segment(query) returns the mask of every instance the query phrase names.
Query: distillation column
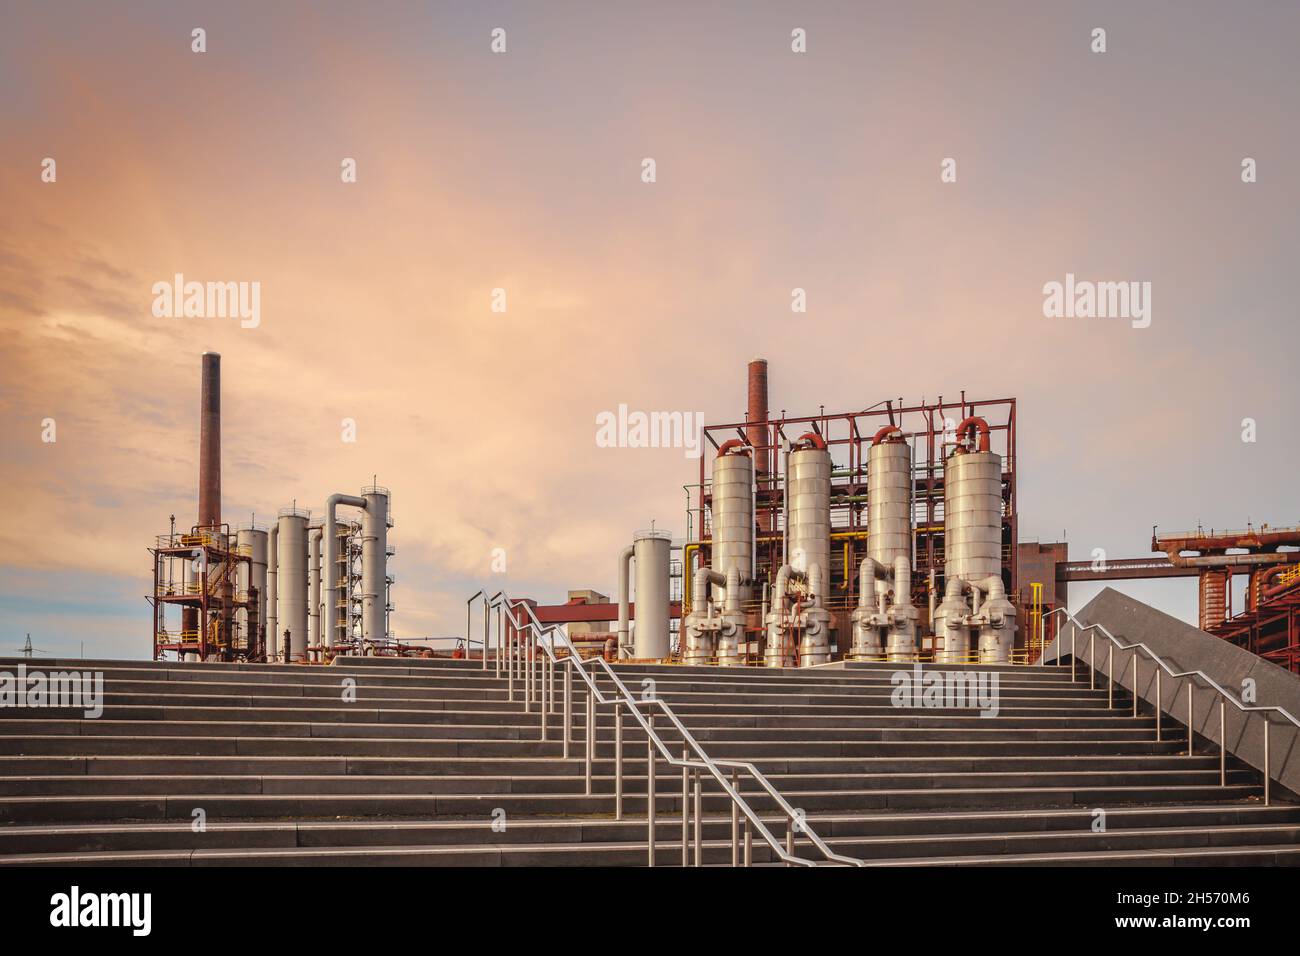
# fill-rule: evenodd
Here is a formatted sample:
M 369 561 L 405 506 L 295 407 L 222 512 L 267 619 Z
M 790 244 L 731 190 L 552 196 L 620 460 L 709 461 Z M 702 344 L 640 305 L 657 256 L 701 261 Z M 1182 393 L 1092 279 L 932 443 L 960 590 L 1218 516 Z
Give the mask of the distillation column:
M 362 614 L 363 640 L 374 643 L 383 642 L 387 637 L 386 622 L 387 584 L 387 530 L 389 526 L 390 495 L 388 489 L 377 486 L 363 488 L 364 510 L 362 521 Z
M 307 534 L 310 513 L 296 508 L 281 509 L 278 520 L 277 597 L 278 601 L 277 624 L 281 633 L 274 636 L 276 657 L 283 656 L 283 631 L 289 630 L 289 662 L 305 661 L 308 636 L 308 549 Z

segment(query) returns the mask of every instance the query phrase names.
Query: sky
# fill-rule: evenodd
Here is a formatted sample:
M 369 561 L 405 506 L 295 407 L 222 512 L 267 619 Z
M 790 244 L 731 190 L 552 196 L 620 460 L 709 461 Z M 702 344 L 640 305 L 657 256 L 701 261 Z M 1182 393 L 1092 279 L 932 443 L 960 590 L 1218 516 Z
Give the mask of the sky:
M 710 422 L 743 419 L 745 362 L 769 358 L 773 409 L 802 415 L 943 394 L 1018 398 L 1021 537 L 1070 541 L 1072 558 L 1146 556 L 1152 528 L 1297 524 L 1295 395 L 1300 127 L 1299 7 L 1293 3 L 223 3 L 0 3 L 0 484 L 12 498 L 0 524 L 0 655 L 31 638 L 48 653 L 149 657 L 149 545 L 173 514 L 187 526 L 196 512 L 199 355 L 210 348 L 223 354 L 224 515 L 233 522 L 377 482 L 393 489 L 395 632 L 404 638 L 461 633 L 466 598 L 481 585 L 559 602 L 570 587 L 614 591 L 617 556 L 634 530 L 651 524 L 684 535 L 683 490 L 698 468 L 680 449 L 601 448 L 595 416 L 618 408 L 699 412 Z M 1070 275 L 1098 282 L 1150 282 L 1151 320 L 1044 316 L 1044 285 Z M 181 273 L 189 280 L 259 283 L 261 320 L 154 315 L 154 284 Z M 1194 621 L 1193 580 L 1117 584 L 1118 588 Z M 356 420 L 356 442 L 342 441 L 342 419 Z M 806 312 L 791 311 L 794 288 L 806 290 Z M 493 289 L 506 290 L 506 311 L 492 311 Z M 943 160 L 955 160 L 956 181 L 941 181 Z M 1072 586 L 1076 610 L 1096 590 Z

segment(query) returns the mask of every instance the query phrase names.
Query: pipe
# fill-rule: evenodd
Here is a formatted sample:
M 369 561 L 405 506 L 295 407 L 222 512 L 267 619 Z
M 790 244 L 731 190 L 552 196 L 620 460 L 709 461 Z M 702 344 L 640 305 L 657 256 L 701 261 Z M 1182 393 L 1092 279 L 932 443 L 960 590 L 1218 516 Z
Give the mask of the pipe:
M 893 605 L 911 605 L 911 566 L 909 557 L 898 555 L 894 561 L 893 582 L 894 588 Z
M 894 425 L 888 425 L 879 429 L 873 437 L 871 442 L 872 446 L 881 444 L 888 436 L 896 434 L 901 438 L 902 434 L 901 427 Z
M 731 610 L 731 605 L 733 592 L 727 575 L 702 565 L 694 574 L 694 582 L 693 593 L 707 595 L 709 583 L 727 587 L 727 608 Z M 709 606 L 707 596 L 704 601 L 705 607 Z M 693 606 L 692 613 L 699 613 Z M 736 599 L 738 608 L 738 586 Z
M 740 573 L 738 568 L 733 567 L 728 570 L 725 580 L 726 595 L 724 609 L 727 614 L 736 614 L 740 612 Z
M 618 649 L 620 656 L 631 656 L 628 647 L 629 618 L 630 564 L 635 551 L 634 546 L 629 545 L 620 553 L 618 561 L 619 567 L 619 604 L 617 634 Z
M 1246 554 L 1183 556 L 1176 551 L 1166 552 L 1171 564 L 1181 567 L 1208 567 L 1283 564 L 1295 562 L 1300 559 L 1300 552 L 1277 552 L 1261 554 Z
M 871 604 L 867 599 L 868 594 L 874 594 L 873 582 L 877 579 L 882 578 L 887 574 L 887 570 L 881 563 L 870 557 L 865 557 L 860 561 L 859 572 L 859 608 L 869 608 Z
M 278 617 L 277 603 L 278 599 L 277 573 L 278 557 L 278 520 L 268 531 L 267 612 L 267 626 L 266 657 L 268 661 L 276 660 L 278 654 L 279 640 L 277 633 Z
M 990 449 L 990 427 L 984 418 L 972 415 L 963 420 L 958 426 L 956 432 L 958 436 L 964 437 L 968 431 L 977 430 L 979 437 L 978 451 L 987 453 Z
M 719 447 L 716 458 L 721 458 L 725 457 L 737 448 L 749 448 L 752 453 L 752 448 L 746 444 L 746 442 L 738 438 L 733 438 L 722 443 Z
M 338 493 L 330 496 L 326 501 L 323 531 L 325 588 L 324 643 L 328 646 L 333 646 L 337 638 L 338 622 L 338 599 L 339 581 L 336 577 L 339 558 L 336 513 L 337 506 L 341 504 L 364 509 L 366 505 L 365 498 Z

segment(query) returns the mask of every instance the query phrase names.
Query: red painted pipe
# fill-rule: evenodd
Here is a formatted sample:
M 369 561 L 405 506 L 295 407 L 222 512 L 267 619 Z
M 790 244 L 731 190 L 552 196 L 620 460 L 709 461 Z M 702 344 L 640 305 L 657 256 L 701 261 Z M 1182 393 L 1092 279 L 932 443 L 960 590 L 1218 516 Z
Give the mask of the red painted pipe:
M 878 430 L 873 437 L 872 442 L 873 446 L 882 443 L 890 434 L 897 434 L 901 439 L 902 434 L 901 427 L 894 425 L 887 425 Z
M 801 444 L 806 441 L 810 441 L 815 447 L 821 450 L 825 450 L 827 446 L 825 441 L 821 436 L 814 432 L 810 432 L 802 435 L 794 442 L 796 446 Z
M 962 421 L 957 428 L 957 435 L 964 437 L 970 430 L 978 430 L 979 438 L 978 451 L 987 453 L 990 449 L 990 429 L 986 420 L 977 416 L 970 416 Z
M 738 438 L 733 438 L 722 443 L 719 447 L 717 457 L 722 458 L 729 454 L 733 449 L 740 448 L 744 448 L 752 450 L 746 442 Z

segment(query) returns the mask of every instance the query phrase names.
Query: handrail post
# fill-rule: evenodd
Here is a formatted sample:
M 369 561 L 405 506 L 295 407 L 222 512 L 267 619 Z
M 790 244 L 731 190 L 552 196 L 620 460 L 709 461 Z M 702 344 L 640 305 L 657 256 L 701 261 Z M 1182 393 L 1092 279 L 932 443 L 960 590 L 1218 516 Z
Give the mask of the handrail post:
M 752 866 L 752 825 L 748 816 L 746 816 L 744 832 L 744 852 L 743 865 L 748 868 Z
M 1095 658 L 1095 633 L 1090 632 L 1089 637 L 1089 659 L 1090 681 L 1090 690 L 1095 690 L 1096 665 Z
M 1194 710 L 1193 701 L 1195 685 L 1193 678 L 1188 677 L 1188 739 L 1187 754 L 1189 757 L 1193 756 L 1194 730 Z
M 1072 683 L 1076 682 L 1077 644 L 1077 625 L 1071 623 L 1071 679 Z
M 566 664 L 564 671 L 563 686 L 564 699 L 563 704 L 563 758 L 567 760 L 570 756 L 570 752 L 572 733 L 572 679 L 573 669 L 572 656 L 565 658 Z
M 1264 751 L 1264 806 L 1270 806 L 1271 773 L 1270 749 L 1270 725 L 1268 716 L 1264 715 L 1263 741 Z
M 615 820 L 623 820 L 623 717 L 620 702 L 616 701 L 614 705 L 615 727 Z
M 545 743 L 548 739 L 548 727 L 549 723 L 548 710 L 546 698 L 546 685 L 543 681 L 542 688 L 542 697 L 539 709 L 539 714 L 541 721 L 541 740 Z M 546 666 L 549 671 L 550 665 L 550 661 L 547 657 Z
M 689 758 L 689 750 L 684 746 L 682 757 L 683 762 L 682 773 L 682 803 L 681 840 L 682 866 L 686 868 L 689 864 L 688 848 L 689 844 L 689 828 L 690 794 L 689 790 L 690 776 L 690 769 L 687 765 Z
M 1139 715 L 1138 673 L 1138 652 L 1136 646 L 1132 653 L 1132 679 L 1133 711 L 1132 716 L 1136 719 Z
M 1114 642 L 1109 645 L 1108 652 L 1108 668 L 1107 672 L 1108 698 L 1108 709 L 1114 709 L 1114 687 L 1113 668 Z
M 647 715 L 647 722 L 649 729 L 647 736 L 647 828 L 648 866 L 655 866 L 656 846 L 656 770 L 655 761 L 656 757 L 653 732 L 654 714 L 651 710 Z
M 1156 727 L 1156 737 L 1157 743 L 1162 742 L 1162 668 L 1157 665 L 1155 669 L 1155 687 L 1156 703 L 1155 707 Z
M 514 655 L 515 649 L 515 641 L 512 634 L 512 639 L 506 642 L 506 651 L 507 655 L 506 666 L 509 693 L 508 698 L 508 702 L 513 702 L 515 698 L 515 691 L 514 687 L 515 681 Z
M 702 788 L 701 771 L 698 767 L 694 773 L 694 864 L 696 868 L 702 866 L 702 831 L 703 827 L 702 814 Z
M 1219 714 L 1221 753 L 1220 754 L 1220 787 L 1226 787 L 1226 699 L 1220 694 L 1220 701 Z
M 552 639 L 550 651 L 552 652 L 546 656 L 546 667 L 547 681 L 545 690 L 548 703 L 548 712 L 553 715 L 556 713 L 554 668 L 555 662 L 553 657 L 554 651 L 554 642 Z
M 484 600 L 484 632 L 482 654 L 482 670 L 487 671 L 488 650 L 490 639 L 490 609 L 485 595 Z M 465 652 L 469 652 L 468 644 Z
M 502 673 L 502 655 L 504 648 L 504 637 L 503 633 L 501 608 L 498 605 L 496 619 L 496 634 L 497 642 L 495 658 L 495 677 L 499 679 Z
M 595 744 L 595 698 L 590 689 L 587 694 L 586 705 L 586 735 L 585 762 L 585 776 L 586 794 L 591 795 L 593 791 L 592 786 L 592 768 Z
M 732 847 L 731 864 L 733 868 L 739 866 L 739 804 L 737 800 L 731 800 L 731 839 Z M 732 789 L 739 795 L 738 772 L 734 767 L 731 774 L 731 781 Z
M 787 820 L 786 839 L 786 852 L 789 856 L 793 856 L 794 850 L 794 818 L 792 814 Z M 785 865 L 790 866 L 793 865 L 787 861 Z

